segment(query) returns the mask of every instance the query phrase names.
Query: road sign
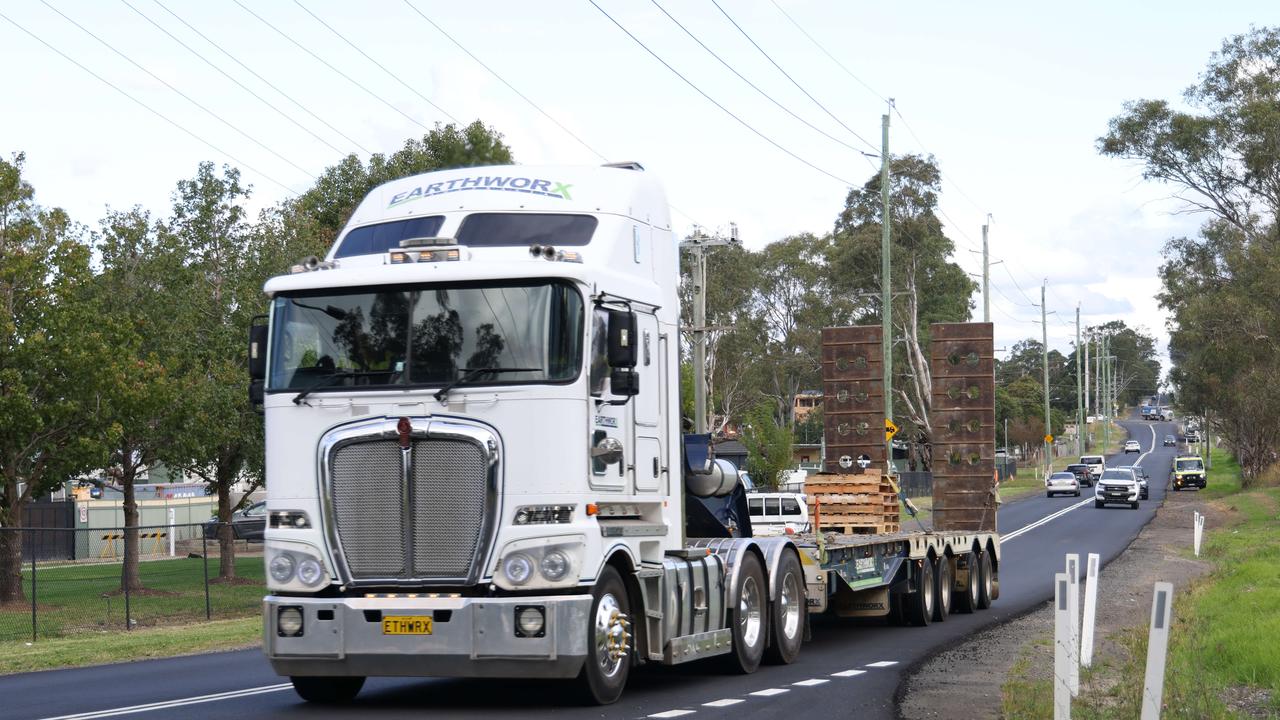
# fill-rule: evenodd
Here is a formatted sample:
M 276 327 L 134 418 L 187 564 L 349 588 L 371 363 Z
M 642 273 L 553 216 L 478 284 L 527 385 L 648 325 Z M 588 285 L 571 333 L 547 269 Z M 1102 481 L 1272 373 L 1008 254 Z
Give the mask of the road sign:
M 1044 441 L 1047 443 L 1052 443 L 1053 441 L 1053 436 L 1048 434 L 1047 433 L 1044 437 Z
M 890 440 L 895 436 L 899 429 L 890 418 L 885 418 L 885 431 L 886 441 Z

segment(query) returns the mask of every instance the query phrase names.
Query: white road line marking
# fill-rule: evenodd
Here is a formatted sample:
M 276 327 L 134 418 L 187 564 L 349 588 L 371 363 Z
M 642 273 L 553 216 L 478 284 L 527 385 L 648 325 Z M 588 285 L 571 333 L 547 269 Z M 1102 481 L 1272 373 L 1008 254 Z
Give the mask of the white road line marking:
M 744 702 L 744 700 L 740 698 L 727 698 L 709 702 L 703 704 L 704 707 L 715 707 L 717 708 L 730 706 Z
M 1093 502 L 1094 498 L 1090 497 L 1059 511 L 1049 515 L 1002 536 L 1001 543 L 1014 539 L 1027 532 L 1043 525 L 1074 510 Z M 1141 465 L 1147 456 L 1154 451 L 1156 437 L 1154 426 L 1148 425 L 1152 438 L 1151 449 L 1141 454 L 1134 465 Z
M 44 720 L 89 720 L 127 714 L 174 708 L 179 707 L 282 691 L 292 687 L 291 683 L 280 684 L 179 699 L 118 708 L 45 718 Z
M 695 710 L 676 709 L 648 715 L 649 718 L 672 718 L 681 717 L 687 715 L 694 714 Z
M 813 678 L 792 683 L 794 686 L 811 687 L 829 682 L 829 679 L 823 678 Z
M 832 675 L 836 677 L 853 677 L 858 675 L 865 674 L 866 671 L 858 669 L 852 669 L 833 673 Z
M 785 688 L 771 688 L 767 689 L 748 693 L 753 696 L 769 697 L 789 692 L 789 689 Z
M 880 661 L 868 664 L 867 667 L 877 668 L 881 668 L 888 667 L 898 664 L 897 661 Z

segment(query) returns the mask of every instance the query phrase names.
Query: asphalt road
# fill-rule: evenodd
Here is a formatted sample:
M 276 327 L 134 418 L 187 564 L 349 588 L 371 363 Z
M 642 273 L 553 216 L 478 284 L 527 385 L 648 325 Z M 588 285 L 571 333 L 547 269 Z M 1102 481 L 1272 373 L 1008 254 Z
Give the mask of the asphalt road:
M 1097 552 L 1105 565 L 1127 547 L 1163 499 L 1174 448 L 1161 448 L 1163 435 L 1176 432 L 1172 423 L 1124 422 L 1143 448 L 1142 463 L 1151 476 L 1150 498 L 1136 511 L 1120 506 L 1094 509 L 1091 489 L 1083 489 L 1081 498 L 1035 496 L 1004 505 L 997 516 L 1002 540 L 1001 597 L 989 611 L 955 616 L 925 628 L 898 628 L 870 622 L 815 618 L 813 638 L 792 666 L 767 666 L 750 676 L 728 674 L 714 660 L 676 667 L 647 667 L 635 672 L 621 702 L 604 708 L 573 705 L 568 684 L 529 681 L 428 679 L 370 679 L 354 705 L 343 708 L 310 707 L 299 699 L 285 680 L 274 675 L 258 649 L 0 677 L 0 716 L 14 720 L 57 718 L 81 720 L 106 717 L 263 718 L 307 717 L 450 718 L 729 718 L 779 718 L 789 714 L 827 717 L 893 718 L 895 693 L 904 670 L 941 647 L 952 644 L 986 625 L 1020 615 L 1051 598 L 1053 574 L 1063 569 L 1065 553 L 1081 554 Z M 1133 464 L 1138 455 L 1108 457 L 1108 464 Z

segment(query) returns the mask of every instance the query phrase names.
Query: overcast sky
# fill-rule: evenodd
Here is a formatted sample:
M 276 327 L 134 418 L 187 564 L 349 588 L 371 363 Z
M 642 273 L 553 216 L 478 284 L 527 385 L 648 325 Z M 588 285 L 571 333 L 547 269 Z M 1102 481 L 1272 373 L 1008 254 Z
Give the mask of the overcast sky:
M 1164 320 L 1155 300 L 1160 248 L 1169 236 L 1193 233 L 1203 218 L 1176 215 L 1167 189 L 1144 182 L 1133 165 L 1097 156 L 1094 142 L 1127 99 L 1180 97 L 1227 35 L 1278 22 L 1275 0 L 1207 3 L 1197 1 L 1033 3 L 1023 1 L 891 3 L 792 0 L 719 0 L 721 8 L 829 113 L 789 81 L 709 0 L 659 0 L 689 31 L 775 100 L 835 140 L 801 124 L 743 83 L 648 0 L 597 0 L 601 7 L 692 83 L 761 134 L 745 127 L 673 74 L 586 0 L 535 3 L 411 1 L 414 6 L 577 137 L 559 128 L 437 31 L 402 0 L 355 3 L 326 0 L 242 0 L 261 20 L 230 0 L 13 0 L 0 6 L 0 61 L 6 69 L 0 132 L 0 153 L 27 152 L 27 173 L 43 205 L 64 207 L 79 221 L 93 225 L 107 207 L 143 206 L 164 214 L 174 185 L 204 159 L 241 166 L 260 208 L 308 187 L 317 173 L 347 152 L 391 152 L 438 122 L 483 120 L 503 133 L 520 163 L 598 163 L 592 148 L 612 160 L 638 160 L 665 182 L 681 233 L 695 222 L 712 228 L 736 221 L 746 245 L 756 248 L 792 233 L 829 231 L 851 184 L 862 184 L 875 168 L 860 152 L 878 148 L 885 98 L 895 98 L 890 149 L 936 154 L 946 179 L 940 205 L 961 266 L 980 274 L 981 225 L 991 213 L 993 311 L 998 348 L 1039 333 L 1039 285 L 1048 279 L 1049 345 L 1069 352 L 1077 301 L 1087 326 L 1118 318 L 1154 332 L 1164 350 Z M 150 23 L 146 16 L 275 107 L 279 114 Z M 167 123 L 120 91 L 173 120 Z M 799 27 L 844 65 L 826 56 Z M 61 57 L 41 40 L 102 78 Z

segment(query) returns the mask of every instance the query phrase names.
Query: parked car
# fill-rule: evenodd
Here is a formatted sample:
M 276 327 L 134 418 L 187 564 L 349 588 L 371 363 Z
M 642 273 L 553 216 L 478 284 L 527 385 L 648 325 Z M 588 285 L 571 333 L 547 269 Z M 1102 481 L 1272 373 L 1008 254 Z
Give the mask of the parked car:
M 260 501 L 233 513 L 231 521 L 234 539 L 259 542 L 263 542 L 268 514 L 265 501 Z M 204 537 L 210 539 L 218 539 L 219 522 L 215 516 L 203 524 Z
M 1197 455 L 1188 455 L 1175 458 L 1171 474 L 1171 483 L 1174 490 L 1179 491 L 1187 487 L 1196 487 L 1203 489 L 1208 485 L 1203 460 Z
M 1200 436 L 1198 431 L 1193 429 L 1187 431 L 1185 436 L 1186 442 L 1191 443 L 1200 443 Z
M 1139 442 L 1135 440 L 1127 440 L 1124 445 L 1124 453 L 1127 454 L 1131 452 L 1141 453 L 1141 446 Z
M 1087 455 L 1081 457 L 1079 462 L 1088 466 L 1093 480 L 1096 484 L 1097 480 L 1105 470 L 1105 458 L 1100 455 Z
M 1177 438 L 1173 435 L 1164 435 L 1163 446 L 1166 447 L 1175 447 L 1177 444 Z
M 1090 471 L 1089 466 L 1077 463 L 1068 465 L 1065 470 L 1076 475 L 1077 479 L 1082 487 L 1090 487 L 1093 483 L 1093 477 Z
M 1070 494 L 1078 497 L 1080 494 L 1080 483 L 1075 473 L 1066 471 L 1053 472 L 1045 481 L 1046 492 L 1046 496 L 1051 498 L 1056 494 Z
M 1095 488 L 1095 508 L 1103 508 L 1108 504 L 1127 504 L 1133 509 L 1139 509 L 1140 487 L 1134 472 L 1130 469 L 1108 468 L 1102 474 Z
M 1140 490 L 1140 499 L 1149 499 L 1149 475 L 1145 468 L 1139 465 L 1133 466 L 1117 466 L 1117 469 L 1125 469 L 1132 470 L 1139 484 Z
M 748 496 L 748 506 L 753 534 L 762 536 L 769 535 L 781 535 L 789 532 L 804 532 L 809 530 L 810 520 L 805 495 L 797 493 L 756 493 Z

